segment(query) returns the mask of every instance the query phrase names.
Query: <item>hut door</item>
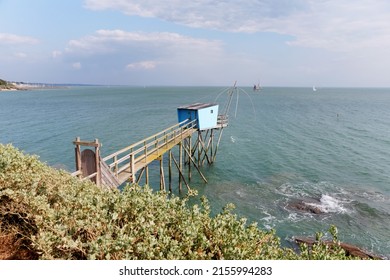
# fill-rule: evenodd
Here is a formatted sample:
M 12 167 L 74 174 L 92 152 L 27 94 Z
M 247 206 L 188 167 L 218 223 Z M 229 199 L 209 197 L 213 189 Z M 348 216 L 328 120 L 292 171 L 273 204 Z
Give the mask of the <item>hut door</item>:
M 86 149 L 82 151 L 81 156 L 81 169 L 83 177 L 86 177 L 96 172 L 97 170 L 95 154 L 95 152 L 89 149 Z M 91 180 L 96 183 L 96 177 L 93 177 Z

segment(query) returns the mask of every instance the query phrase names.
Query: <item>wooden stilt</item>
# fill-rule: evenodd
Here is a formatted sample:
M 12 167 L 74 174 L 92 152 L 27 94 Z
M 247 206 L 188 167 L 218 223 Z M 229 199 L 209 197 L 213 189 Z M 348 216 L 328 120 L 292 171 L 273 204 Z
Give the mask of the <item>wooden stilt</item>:
M 207 183 L 207 180 L 200 170 L 199 166 L 197 165 L 195 161 L 192 157 L 191 155 L 190 158 L 191 161 L 194 165 L 200 175 L 205 182 Z M 186 149 L 185 148 L 185 152 L 189 155 L 189 151 Z
M 131 183 L 135 183 L 135 157 L 133 151 L 133 149 L 131 149 L 130 154 L 130 174 L 132 174 L 131 181 Z
M 170 149 L 169 154 L 169 163 L 168 161 L 169 169 L 169 191 L 172 192 L 172 152 Z
M 163 155 L 161 155 L 160 162 L 160 189 L 161 191 L 165 191 L 165 179 L 164 175 L 163 162 Z
M 215 149 L 215 151 L 213 161 L 215 161 L 216 157 L 220 142 L 222 135 L 223 130 L 221 128 L 217 143 Z
M 81 152 L 80 145 L 78 143 L 80 142 L 80 138 L 78 136 L 75 141 L 75 155 L 76 167 L 76 171 L 80 171 L 81 172 Z M 80 176 L 81 174 L 77 176 L 81 177 Z
M 145 166 L 145 184 L 148 185 L 149 185 L 149 170 L 148 166 L 149 165 Z
M 214 140 L 213 142 L 214 138 L 214 129 L 211 129 L 210 135 L 211 141 L 211 148 L 210 153 L 211 163 L 215 162 L 213 160 L 213 156 Z
M 191 180 L 192 175 L 191 172 L 191 160 L 192 156 L 191 151 L 191 135 L 188 139 L 188 152 L 189 150 L 188 157 L 188 176 L 190 182 Z
M 183 180 L 185 184 L 189 191 L 190 189 L 190 187 L 188 183 L 186 182 L 185 177 L 181 169 L 180 168 L 180 164 L 178 164 L 174 156 L 172 156 L 173 161 L 175 164 L 178 170 L 180 176 L 179 177 L 179 182 L 181 178 L 182 182 Z M 181 192 L 182 190 L 181 185 L 179 185 L 179 191 Z
M 179 167 L 178 165 L 179 172 L 181 176 L 179 178 L 179 190 L 181 193 L 182 189 L 182 178 L 184 178 L 184 176 L 182 176 L 182 163 L 183 149 L 181 141 L 179 144 Z M 174 160 L 177 165 L 175 158 L 173 157 Z
M 140 181 L 145 170 L 145 168 L 142 168 L 137 178 L 136 182 L 138 185 Z M 135 177 L 135 174 L 132 176 Z
M 95 139 L 95 155 L 96 173 L 96 182 L 97 186 L 100 186 L 101 184 L 101 175 L 100 158 L 100 145 L 98 139 Z
M 211 162 L 208 156 L 208 152 L 210 143 L 210 138 L 207 144 L 206 146 L 205 143 L 203 139 L 201 133 L 200 135 L 200 142 L 202 149 L 201 148 L 201 153 L 203 156 L 200 161 L 200 165 L 203 165 L 205 159 L 205 157 L 210 165 L 211 163 Z M 205 138 L 206 140 L 207 138 L 207 133 Z
M 202 139 L 201 135 L 201 131 L 198 131 L 198 160 L 197 158 L 198 162 L 198 166 L 202 165 L 201 164 L 201 143 Z

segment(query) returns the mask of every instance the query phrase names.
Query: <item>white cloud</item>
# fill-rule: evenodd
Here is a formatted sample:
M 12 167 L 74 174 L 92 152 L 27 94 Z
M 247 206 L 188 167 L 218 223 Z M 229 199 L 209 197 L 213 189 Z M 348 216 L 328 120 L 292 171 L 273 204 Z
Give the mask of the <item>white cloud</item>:
M 80 62 L 75 62 L 72 64 L 72 68 L 77 69 L 81 69 L 82 66 Z
M 62 56 L 62 52 L 57 50 L 53 51 L 52 50 L 51 57 L 53 58 L 57 58 Z
M 326 1 L 310 0 L 254 0 L 238 1 L 204 0 L 183 1 L 175 0 L 168 1 L 146 0 L 85 0 L 85 7 L 95 10 L 114 9 L 131 16 L 152 17 L 191 27 L 226 31 L 251 33 L 260 32 L 274 32 L 291 36 L 295 38 L 289 42 L 290 45 L 338 50 L 345 50 L 369 47 L 390 46 L 389 38 L 390 22 L 389 18 L 390 8 L 390 2 L 383 0 L 357 0 L 352 2 L 348 0 L 330 0 Z
M 127 47 L 141 46 L 149 48 L 181 48 L 185 47 L 190 48 L 193 50 L 202 50 L 207 49 L 211 51 L 220 49 L 220 42 L 194 38 L 174 33 L 164 32 L 158 33 L 132 32 L 128 32 L 121 30 L 98 30 L 92 35 L 79 39 L 70 41 L 66 50 L 69 53 L 75 52 L 88 54 L 105 53 L 109 53 L 114 52 L 124 46 Z
M 37 39 L 32 37 L 26 36 L 22 36 L 14 34 L 4 33 L 0 33 L 0 44 L 36 44 L 40 41 Z
M 133 70 L 140 69 L 149 70 L 154 69 L 156 68 L 158 63 L 155 61 L 140 61 L 142 62 L 131 63 L 126 66 L 126 69 Z
M 23 52 L 17 52 L 16 54 L 15 52 L 15 57 L 22 59 L 27 57 L 27 54 Z
M 120 84 L 129 83 L 137 83 L 143 80 L 173 84 L 192 84 L 195 80 L 205 84 L 223 83 L 226 78 L 229 82 L 235 78 L 227 75 L 238 70 L 232 66 L 240 59 L 240 63 L 247 65 L 241 59 L 227 53 L 221 41 L 190 37 L 170 32 L 128 32 L 121 30 L 99 30 L 92 34 L 70 41 L 62 54 L 62 59 L 71 63 L 77 60 L 85 73 L 94 73 L 95 78 L 99 75 Z
M 98 30 L 92 35 L 75 40 L 71 40 L 66 48 L 64 55 L 74 60 L 87 59 L 95 56 L 95 63 L 99 63 L 99 56 L 101 62 L 112 60 L 110 63 L 122 63 L 124 68 L 128 64 L 128 68 L 134 67 L 141 68 L 151 68 L 157 65 L 151 61 L 159 61 L 159 64 L 180 60 L 187 62 L 195 57 L 199 58 L 203 57 L 217 56 L 223 51 L 221 42 L 212 40 L 201 39 L 180 35 L 176 33 L 163 32 L 161 33 L 127 32 L 122 30 Z M 125 65 L 124 61 L 128 62 Z

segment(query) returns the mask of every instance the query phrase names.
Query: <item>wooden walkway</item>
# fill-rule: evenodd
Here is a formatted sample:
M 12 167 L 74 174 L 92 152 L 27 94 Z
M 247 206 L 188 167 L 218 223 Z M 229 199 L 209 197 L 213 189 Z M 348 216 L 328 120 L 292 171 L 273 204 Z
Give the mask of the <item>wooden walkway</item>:
M 105 162 L 111 172 L 116 178 L 117 178 L 119 185 L 127 181 L 134 182 L 136 181 L 135 174 L 139 171 L 148 166 L 151 162 L 161 158 L 160 157 L 197 131 L 195 128 L 196 121 L 189 122 L 185 120 L 184 122 L 177 124 L 143 140 L 122 149 L 103 158 L 102 161 Z
M 76 171 L 71 174 L 84 179 L 90 179 L 99 185 L 109 188 L 116 188 L 126 182 L 138 182 L 144 171 L 148 172 L 147 168 L 150 163 L 156 160 L 162 161 L 162 156 L 177 145 L 181 145 L 184 140 L 191 137 L 193 133 L 197 132 L 196 125 L 196 120 L 190 122 L 187 120 L 168 128 L 152 136 L 146 138 L 136 143 L 122 149 L 103 158 L 100 157 L 100 148 L 101 144 L 96 139 L 94 142 L 82 141 L 78 138 L 73 142 L 76 146 L 75 150 L 76 154 Z M 80 146 L 85 146 L 94 147 L 96 151 L 87 150 L 81 151 Z M 137 179 L 136 174 L 141 171 Z M 145 176 L 148 178 L 148 174 Z
M 206 160 L 210 165 L 214 162 L 223 130 L 228 124 L 227 116 L 223 115 L 219 115 L 217 121 L 217 125 L 213 128 L 202 131 L 197 128 L 197 119 L 191 121 L 188 119 L 172 126 L 158 133 L 104 157 L 100 156 L 101 143 L 96 139 L 93 141 L 81 141 L 79 137 L 74 141 L 75 147 L 76 171 L 72 173 L 72 176 L 76 176 L 82 179 L 89 179 L 96 183 L 98 186 L 109 189 L 113 189 L 117 188 L 126 182 L 135 183 L 139 184 L 142 177 L 145 177 L 145 184 L 149 184 L 149 170 L 148 165 L 156 160 L 160 162 L 160 189 L 165 191 L 165 180 L 163 164 L 163 158 L 164 154 L 168 154 L 169 191 L 172 191 L 172 163 L 176 166 L 179 173 L 179 190 L 181 191 L 183 181 L 189 190 L 190 187 L 184 175 L 184 164 L 188 165 L 188 180 L 191 180 L 191 166 L 194 166 L 205 183 L 208 183 L 205 177 L 201 172 L 200 168 Z M 172 151 L 175 146 L 179 146 L 179 156 L 177 161 Z M 191 138 L 194 133 L 197 133 L 196 141 L 192 142 Z M 218 139 L 215 145 L 214 139 L 218 133 L 214 131 L 219 131 Z

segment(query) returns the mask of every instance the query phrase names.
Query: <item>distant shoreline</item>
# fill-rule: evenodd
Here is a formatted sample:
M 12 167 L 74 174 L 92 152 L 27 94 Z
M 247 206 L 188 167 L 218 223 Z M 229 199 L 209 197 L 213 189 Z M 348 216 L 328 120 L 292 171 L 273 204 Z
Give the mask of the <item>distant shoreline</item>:
M 34 84 L 8 84 L 6 85 L 0 86 L 0 91 L 6 91 L 4 92 L 15 91 L 19 91 L 36 90 L 49 89 L 53 89 L 68 88 L 65 86 L 54 85 L 50 85 L 42 84 L 44 85 Z

